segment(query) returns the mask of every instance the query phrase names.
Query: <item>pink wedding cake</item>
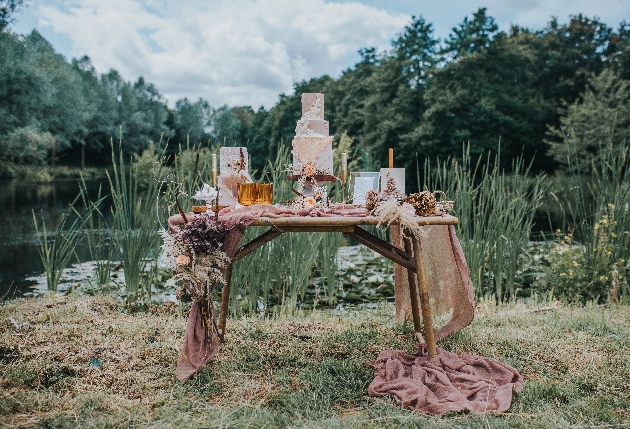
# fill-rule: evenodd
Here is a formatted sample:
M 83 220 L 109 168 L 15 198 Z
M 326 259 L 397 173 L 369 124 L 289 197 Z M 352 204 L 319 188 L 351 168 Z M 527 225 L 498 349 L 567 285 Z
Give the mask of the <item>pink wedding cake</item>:
M 293 166 L 293 173 L 297 175 L 305 174 L 311 177 L 311 172 L 315 170 L 318 174 L 333 175 L 333 155 L 332 142 L 334 137 L 329 135 L 329 126 L 328 121 L 324 120 L 324 94 L 318 93 L 305 93 L 301 95 L 302 109 L 302 117 L 297 121 L 296 134 L 292 142 Z

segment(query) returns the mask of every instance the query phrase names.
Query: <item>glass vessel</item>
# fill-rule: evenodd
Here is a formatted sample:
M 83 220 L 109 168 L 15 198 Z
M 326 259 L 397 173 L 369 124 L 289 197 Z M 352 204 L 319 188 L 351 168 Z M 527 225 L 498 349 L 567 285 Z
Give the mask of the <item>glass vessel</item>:
M 256 204 L 272 204 L 273 198 L 273 183 L 258 183 L 256 186 L 257 196 L 256 200 Z
M 246 183 L 238 183 L 238 203 L 244 206 L 250 206 L 256 203 L 257 195 L 257 184 L 252 182 Z

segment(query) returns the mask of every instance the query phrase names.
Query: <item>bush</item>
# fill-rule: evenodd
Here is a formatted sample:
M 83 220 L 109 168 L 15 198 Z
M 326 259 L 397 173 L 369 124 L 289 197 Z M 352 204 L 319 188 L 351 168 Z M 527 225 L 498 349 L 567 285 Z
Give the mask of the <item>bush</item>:
M 0 157 L 5 160 L 13 163 L 22 164 L 32 164 L 41 165 L 45 164 L 48 152 L 57 142 L 50 132 L 40 133 L 35 129 L 31 127 L 16 128 L 17 129 L 0 139 Z

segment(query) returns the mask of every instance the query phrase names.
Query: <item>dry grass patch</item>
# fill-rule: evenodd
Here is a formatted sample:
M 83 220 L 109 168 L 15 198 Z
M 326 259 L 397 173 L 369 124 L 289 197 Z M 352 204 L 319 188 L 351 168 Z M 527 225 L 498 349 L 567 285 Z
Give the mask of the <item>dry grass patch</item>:
M 384 349 L 401 349 L 411 352 L 414 346 L 410 326 L 394 324 L 392 307 L 337 317 L 323 313 L 266 320 L 246 318 L 228 320 L 227 342 L 208 367 L 183 384 L 174 376 L 174 367 L 184 334 L 186 319 L 174 309 L 132 314 L 109 296 L 19 300 L 0 306 L 0 425 L 15 427 L 397 427 L 554 427 L 608 425 L 630 425 L 630 309 L 626 306 L 600 307 L 560 307 L 539 311 L 538 307 L 518 304 L 497 307 L 481 303 L 474 325 L 446 340 L 442 346 L 450 350 L 493 357 L 518 368 L 527 379 L 522 393 L 517 394 L 510 413 L 500 416 L 455 415 L 438 418 L 417 415 L 401 409 L 391 398 L 370 398 L 365 391 L 373 376 L 372 360 Z

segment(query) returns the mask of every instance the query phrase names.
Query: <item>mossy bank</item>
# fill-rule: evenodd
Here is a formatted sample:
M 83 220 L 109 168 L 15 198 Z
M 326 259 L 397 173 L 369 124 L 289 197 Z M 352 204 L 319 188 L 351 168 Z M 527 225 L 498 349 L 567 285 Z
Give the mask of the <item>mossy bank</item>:
M 630 306 L 571 307 L 515 304 L 497 307 L 480 304 L 474 324 L 441 344 L 448 350 L 492 357 L 517 368 L 526 377 L 523 391 L 515 395 L 512 407 L 506 415 L 449 415 L 438 418 L 414 414 L 399 407 L 391 398 L 369 398 L 366 388 L 373 377 L 372 361 L 385 349 L 413 350 L 411 327 L 394 323 L 391 305 L 374 310 L 336 315 L 321 312 L 271 320 L 245 318 L 229 320 L 227 342 L 208 367 L 186 382 L 179 382 L 173 374 L 187 319 L 174 307 L 160 307 L 151 312 L 130 313 L 112 297 L 78 297 L 13 300 L 0 307 L 0 425 L 6 427 L 330 427 L 538 427 L 542 428 L 630 425 Z

